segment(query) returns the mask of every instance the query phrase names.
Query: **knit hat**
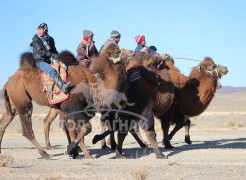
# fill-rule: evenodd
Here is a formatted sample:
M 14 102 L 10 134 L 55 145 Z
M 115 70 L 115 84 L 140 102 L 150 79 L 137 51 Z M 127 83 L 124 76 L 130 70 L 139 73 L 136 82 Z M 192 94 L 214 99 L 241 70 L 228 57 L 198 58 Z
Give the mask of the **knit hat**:
M 39 28 L 43 28 L 46 33 L 48 32 L 48 25 L 46 23 L 42 23 L 37 27 Z
M 143 35 L 137 35 L 135 38 L 135 40 L 137 44 L 141 44 L 145 39 L 145 36 Z
M 115 39 L 116 38 L 120 38 L 121 36 L 121 35 L 118 31 L 114 30 L 113 30 L 110 35 L 110 38 Z
M 83 38 L 84 40 L 88 40 L 90 37 L 94 35 L 92 31 L 88 30 L 83 30 Z

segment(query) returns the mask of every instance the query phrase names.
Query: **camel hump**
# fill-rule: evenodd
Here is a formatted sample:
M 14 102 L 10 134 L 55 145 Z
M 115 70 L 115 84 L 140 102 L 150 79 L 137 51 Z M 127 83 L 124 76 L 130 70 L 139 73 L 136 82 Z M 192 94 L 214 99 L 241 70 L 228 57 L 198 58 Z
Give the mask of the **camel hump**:
M 20 59 L 20 68 L 23 69 L 30 69 L 35 67 L 35 61 L 33 55 L 33 53 L 29 52 L 25 52 L 21 54 Z
M 67 50 L 66 50 L 62 51 L 62 52 L 58 54 L 58 60 L 62 62 L 67 65 L 78 65 L 78 62 L 74 55 L 69 51 Z

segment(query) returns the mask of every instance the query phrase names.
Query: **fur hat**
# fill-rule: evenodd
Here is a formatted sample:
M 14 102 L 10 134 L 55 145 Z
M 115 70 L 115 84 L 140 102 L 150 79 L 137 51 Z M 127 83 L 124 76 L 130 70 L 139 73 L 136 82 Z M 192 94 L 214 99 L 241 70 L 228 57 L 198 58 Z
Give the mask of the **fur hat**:
M 113 30 L 110 35 L 111 40 L 112 39 L 119 38 L 121 37 L 121 35 L 118 31 L 114 30 Z
M 94 35 L 92 31 L 88 30 L 83 30 L 83 39 L 85 40 L 89 40 L 87 39 Z
M 137 35 L 135 38 L 135 40 L 137 44 L 141 44 L 145 39 L 145 36 L 143 35 Z

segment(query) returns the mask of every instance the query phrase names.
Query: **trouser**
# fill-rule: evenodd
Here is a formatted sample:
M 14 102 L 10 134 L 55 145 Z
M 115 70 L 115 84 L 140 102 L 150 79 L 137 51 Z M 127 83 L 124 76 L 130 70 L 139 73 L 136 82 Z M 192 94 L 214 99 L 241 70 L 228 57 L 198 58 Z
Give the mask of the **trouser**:
M 36 66 L 44 72 L 50 75 L 50 76 L 56 83 L 57 75 L 57 71 L 53 68 L 47 63 L 43 61 L 39 61 L 41 62 L 36 62 Z

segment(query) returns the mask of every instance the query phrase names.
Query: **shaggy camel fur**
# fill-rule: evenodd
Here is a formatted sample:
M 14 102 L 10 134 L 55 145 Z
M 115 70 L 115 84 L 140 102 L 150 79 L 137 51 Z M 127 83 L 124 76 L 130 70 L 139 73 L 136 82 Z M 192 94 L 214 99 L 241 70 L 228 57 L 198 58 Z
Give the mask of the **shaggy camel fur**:
M 175 97 L 174 102 L 172 106 L 174 107 L 174 112 L 167 111 L 166 116 L 171 116 L 171 123 L 176 124 L 174 128 L 169 135 L 169 139 L 171 140 L 176 132 L 184 126 L 185 126 L 186 135 L 185 136 L 185 142 L 189 144 L 191 143 L 189 133 L 190 124 L 191 124 L 189 117 L 197 116 L 204 112 L 210 103 L 213 98 L 217 88 L 218 82 L 218 78 L 220 78 L 228 72 L 227 67 L 222 66 L 215 64 L 213 60 L 209 57 L 205 57 L 203 61 L 196 67 L 193 68 L 188 78 L 181 73 L 174 65 L 174 60 L 170 56 L 166 63 L 167 68 L 168 66 L 168 71 L 174 85 L 175 89 Z
M 76 136 L 74 130 L 68 132 L 73 142 L 73 144 L 67 149 L 71 151 L 79 145 L 84 153 L 86 158 L 90 158 L 91 157 L 84 143 L 84 136 L 91 132 L 91 125 L 89 121 L 92 117 L 82 110 L 88 105 L 86 97 L 90 96 L 90 89 L 87 83 L 95 83 L 96 79 L 92 72 L 80 66 L 76 65 L 76 59 L 71 53 L 65 52 L 59 55 L 58 59 L 62 61 L 64 57 L 69 62 L 73 62 L 68 68 L 68 79 L 72 84 L 73 88 L 71 91 L 69 99 L 61 103 L 51 106 L 46 98 L 46 94 L 42 92 L 43 86 L 40 79 L 41 71 L 35 67 L 33 62 L 32 53 L 24 53 L 21 57 L 20 69 L 8 80 L 3 89 L 2 96 L 4 101 L 5 109 L 4 113 L 0 121 L 0 149 L 3 136 L 6 128 L 16 115 L 18 114 L 21 122 L 23 135 L 33 144 L 43 158 L 48 158 L 50 157 L 42 148 L 35 138 L 32 127 L 31 117 L 32 113 L 32 101 L 34 101 L 41 105 L 48 106 L 60 110 L 68 116 L 70 122 L 75 122 L 76 126 L 75 128 L 79 128 L 79 132 Z M 109 58 L 118 58 L 120 51 L 118 45 L 114 43 L 111 43 L 105 47 L 105 51 L 96 59 L 104 64 L 104 71 L 110 70 L 112 74 L 105 74 L 105 78 L 109 78 L 108 83 L 104 85 L 111 88 L 114 87 L 119 87 L 117 80 L 121 78 L 124 71 L 118 71 L 119 67 L 124 70 L 124 65 L 120 64 L 114 64 Z M 122 57 L 128 57 L 128 55 L 122 53 Z M 78 124 L 78 120 L 82 120 L 80 124 Z
M 129 84 L 126 94 L 129 102 L 134 103 L 134 106 L 128 106 L 128 105 L 124 108 L 124 112 L 119 112 L 119 120 L 120 118 L 118 129 L 112 129 L 110 128 L 105 132 L 103 134 L 97 135 L 93 138 L 93 143 L 97 142 L 105 137 L 110 134 L 113 135 L 114 131 L 118 130 L 118 143 L 116 151 L 116 158 L 122 158 L 122 150 L 123 142 L 126 136 L 128 131 L 134 132 L 134 126 L 137 121 L 145 131 L 148 139 L 155 153 L 157 158 L 164 158 L 164 156 L 159 149 L 157 144 L 156 139 L 154 128 L 154 115 L 161 119 L 162 126 L 165 131 L 165 138 L 167 138 L 166 142 L 169 142 L 168 135 L 169 121 L 163 118 L 163 114 L 168 110 L 171 105 L 173 101 L 174 95 L 174 89 L 173 85 L 170 80 L 167 70 L 152 70 L 154 69 L 149 70 L 140 64 L 138 58 L 136 58 L 127 63 L 127 69 Z M 139 73 L 141 77 L 131 81 L 131 76 L 136 73 Z M 156 62 L 156 57 L 152 57 Z M 134 114 L 141 115 L 139 116 L 134 116 Z M 113 125 L 109 123 L 110 127 Z

